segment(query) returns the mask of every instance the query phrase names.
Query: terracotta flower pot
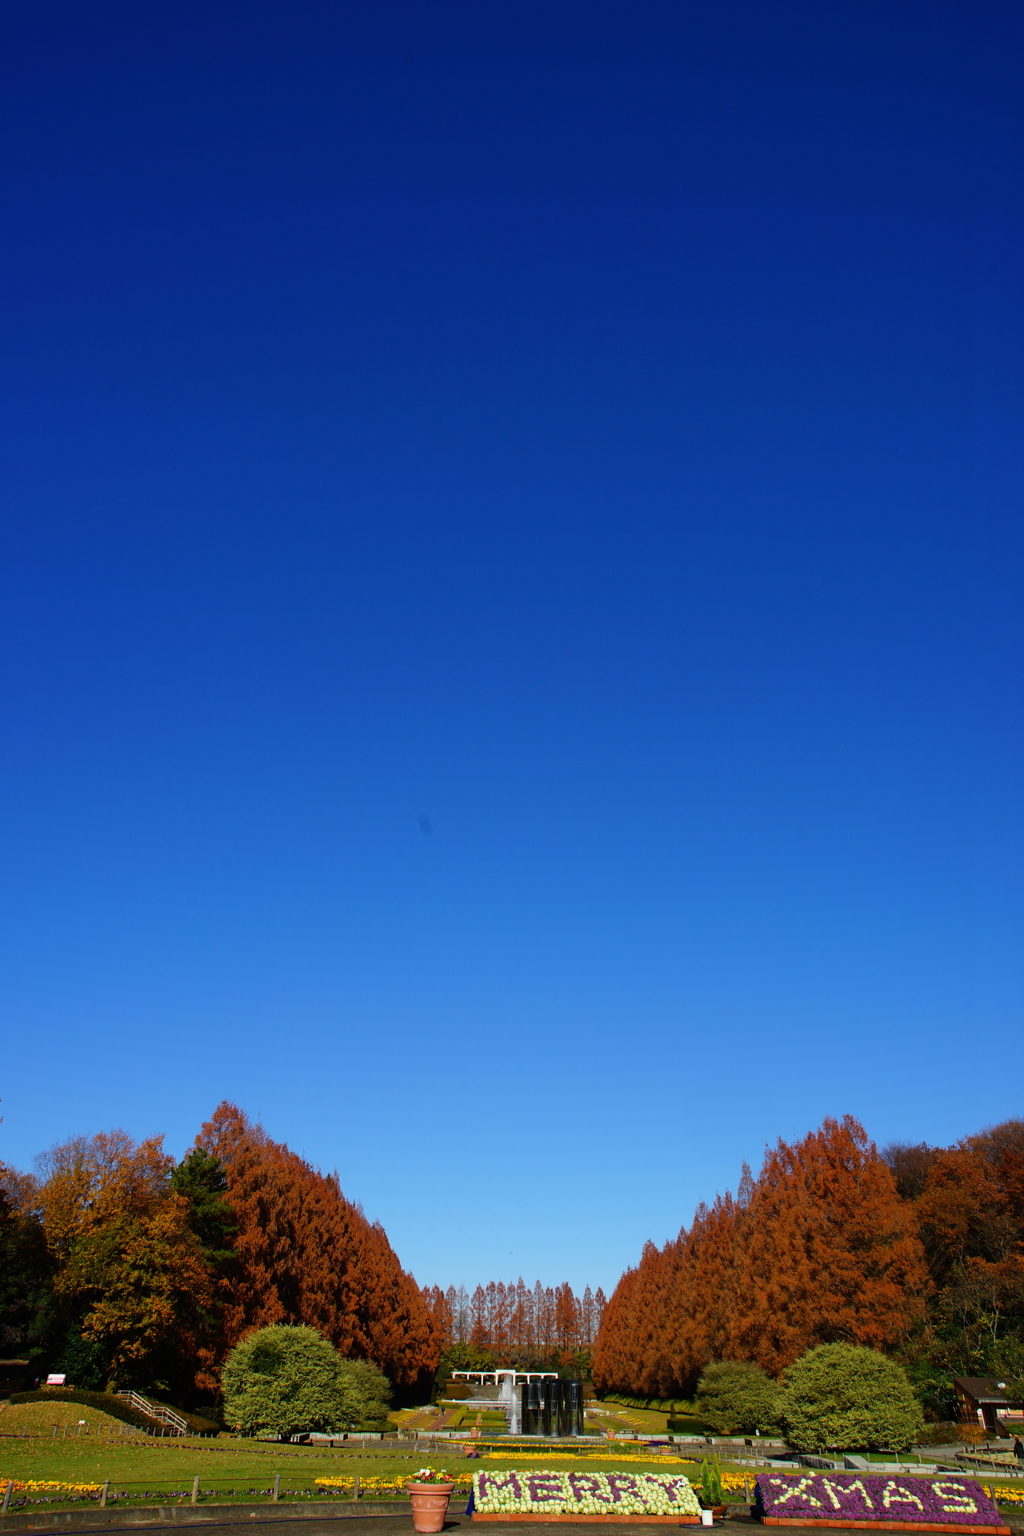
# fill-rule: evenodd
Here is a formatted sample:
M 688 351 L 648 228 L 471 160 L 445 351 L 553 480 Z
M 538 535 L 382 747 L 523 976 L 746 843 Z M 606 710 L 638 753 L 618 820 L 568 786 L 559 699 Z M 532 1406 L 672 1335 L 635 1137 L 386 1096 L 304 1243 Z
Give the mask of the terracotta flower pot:
M 406 1486 L 411 1499 L 414 1529 L 422 1533 L 436 1533 L 442 1531 L 451 1495 L 455 1486 L 453 1482 L 437 1483 L 411 1483 Z

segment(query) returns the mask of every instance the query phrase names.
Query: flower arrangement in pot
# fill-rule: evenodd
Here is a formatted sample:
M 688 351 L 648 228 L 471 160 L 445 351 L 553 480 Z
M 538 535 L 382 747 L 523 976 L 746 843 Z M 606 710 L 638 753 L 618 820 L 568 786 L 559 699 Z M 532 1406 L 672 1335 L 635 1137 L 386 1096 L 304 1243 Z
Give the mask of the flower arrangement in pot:
M 436 1471 L 428 1467 L 419 1470 L 406 1487 L 411 1499 L 414 1529 L 421 1533 L 436 1533 L 442 1531 L 450 1498 L 455 1485 L 452 1476 L 443 1469 Z
M 720 1518 L 724 1516 L 727 1508 L 718 1457 L 716 1456 L 709 1462 L 707 1458 L 702 1459 L 699 1477 L 695 1490 L 702 1509 L 711 1511 L 713 1515 Z

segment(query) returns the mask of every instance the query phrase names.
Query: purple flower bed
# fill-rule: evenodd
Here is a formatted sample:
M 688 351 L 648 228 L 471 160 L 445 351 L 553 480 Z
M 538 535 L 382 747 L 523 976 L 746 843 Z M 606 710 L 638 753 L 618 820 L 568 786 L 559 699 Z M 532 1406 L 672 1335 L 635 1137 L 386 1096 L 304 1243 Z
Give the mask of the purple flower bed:
M 837 1520 L 876 1521 L 880 1524 L 911 1522 L 948 1525 L 1004 1525 L 1004 1521 L 992 1500 L 976 1481 L 932 1479 L 851 1473 L 811 1472 L 799 1477 L 758 1474 L 756 1481 L 756 1511 L 761 1517 L 821 1520 L 824 1525 Z

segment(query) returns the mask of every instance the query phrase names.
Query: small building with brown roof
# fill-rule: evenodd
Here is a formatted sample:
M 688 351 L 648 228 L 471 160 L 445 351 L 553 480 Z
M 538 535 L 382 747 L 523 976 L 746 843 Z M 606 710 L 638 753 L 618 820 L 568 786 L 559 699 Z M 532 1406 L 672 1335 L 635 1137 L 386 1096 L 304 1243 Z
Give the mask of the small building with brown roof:
M 1024 1401 L 1007 1394 L 1007 1383 L 993 1378 L 953 1378 L 961 1422 L 969 1423 L 976 1419 L 980 1427 L 994 1433 L 1019 1431 L 1024 1420 Z

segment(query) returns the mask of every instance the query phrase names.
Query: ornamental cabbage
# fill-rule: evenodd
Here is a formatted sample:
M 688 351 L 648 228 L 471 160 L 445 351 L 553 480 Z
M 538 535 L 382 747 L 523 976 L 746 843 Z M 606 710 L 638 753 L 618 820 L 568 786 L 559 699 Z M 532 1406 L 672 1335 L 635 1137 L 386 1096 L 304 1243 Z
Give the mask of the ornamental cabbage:
M 481 1472 L 474 1474 L 472 1502 L 473 1513 L 525 1513 L 619 1515 L 671 1515 L 698 1518 L 701 1509 L 689 1481 L 680 1475 L 648 1473 L 597 1473 L 519 1470 L 506 1472 Z
M 927 1524 L 1006 1527 L 996 1505 L 976 1481 L 935 1479 L 826 1472 L 809 1474 L 798 1478 L 761 1474 L 757 1476 L 755 1513 L 763 1518 L 821 1521 L 826 1526 L 836 1521 L 876 1521 L 885 1526 L 900 1522 Z

